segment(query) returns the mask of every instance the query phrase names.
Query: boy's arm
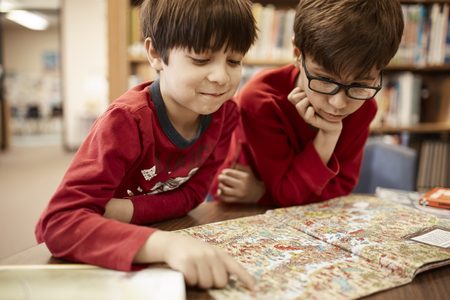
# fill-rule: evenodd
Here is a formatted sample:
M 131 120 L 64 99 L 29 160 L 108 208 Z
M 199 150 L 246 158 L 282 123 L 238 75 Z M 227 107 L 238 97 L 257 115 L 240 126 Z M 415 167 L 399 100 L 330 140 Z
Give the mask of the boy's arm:
M 298 112 L 305 122 L 319 130 L 313 141 L 313 144 L 323 163 L 327 165 L 334 151 L 343 127 L 342 121 L 332 122 L 326 120 L 318 115 L 309 101 L 304 91 L 299 87 L 295 87 L 288 96 L 288 100 L 295 106 Z
M 105 205 L 114 195 L 115 191 L 127 172 L 133 165 L 141 153 L 140 141 L 138 128 L 132 115 L 120 108 L 112 108 L 96 121 L 84 143 L 80 147 L 57 190 L 42 215 L 36 227 L 36 236 L 39 242 L 44 242 L 54 256 L 76 261 L 97 265 L 108 268 L 127 271 L 131 270 L 133 258 L 155 229 L 123 223 L 103 217 Z
M 154 228 L 144 227 L 120 222 L 103 217 L 108 201 L 113 198 L 115 190 L 140 155 L 140 140 L 135 121 L 132 116 L 117 109 L 108 112 L 96 123 L 74 159 L 63 180 L 36 227 L 36 235 L 39 242 L 45 242 L 54 256 L 115 269 L 127 271 L 131 270 L 133 261 L 138 253 L 147 242 L 150 236 L 155 232 Z M 189 197 L 184 204 L 174 206 L 172 201 L 168 201 L 181 194 L 163 193 L 164 197 L 153 196 L 158 203 L 150 201 L 141 201 L 138 205 L 138 209 L 145 208 L 138 216 L 140 220 L 149 222 L 156 221 L 162 218 L 162 213 L 167 213 L 166 218 L 177 215 L 185 214 L 192 207 L 192 203 L 198 204 L 203 198 L 193 198 L 198 192 L 191 192 L 196 188 L 191 185 L 183 185 L 182 196 Z M 203 180 L 209 170 L 214 169 L 225 155 L 229 140 L 227 136 L 234 129 L 230 126 L 226 128 L 227 134 L 222 135 L 221 144 L 223 153 L 216 151 L 210 158 L 205 173 L 200 172 L 193 176 L 204 174 L 196 180 L 193 184 L 204 187 L 205 194 L 209 184 Z M 162 211 L 154 212 L 158 204 Z M 235 119 L 237 119 L 237 111 L 234 111 Z M 157 218 L 152 220 L 153 215 Z
M 342 132 L 336 147 L 326 165 L 316 148 L 313 141 L 306 144 L 300 152 L 296 152 L 292 147 L 290 138 L 286 132 L 290 130 L 280 120 L 277 110 L 268 102 L 260 106 L 257 113 L 243 109 L 241 113 L 244 130 L 254 158 L 258 174 L 265 184 L 268 197 L 264 197 L 259 203 L 270 204 L 269 199 L 272 198 L 279 206 L 299 205 L 332 198 L 350 193 L 356 183 L 360 167 L 364 145 L 368 135 L 369 125 L 376 111 L 375 105 L 370 103 L 362 107 L 357 113 L 360 117 L 350 116 L 348 120 L 344 120 L 348 129 Z

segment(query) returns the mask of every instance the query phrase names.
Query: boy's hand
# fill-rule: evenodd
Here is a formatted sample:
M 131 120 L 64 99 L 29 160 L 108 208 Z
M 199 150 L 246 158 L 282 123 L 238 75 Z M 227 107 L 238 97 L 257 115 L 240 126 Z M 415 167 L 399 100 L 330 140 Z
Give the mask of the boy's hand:
M 304 91 L 299 87 L 295 87 L 288 96 L 288 100 L 295 105 L 298 112 L 307 123 L 319 129 L 318 133 L 314 139 L 313 144 L 323 163 L 327 165 L 333 153 L 343 127 L 342 121 L 335 122 L 327 121 L 319 115 L 309 101 Z
M 288 96 L 288 100 L 293 104 L 294 104 L 298 112 L 307 123 L 323 131 L 328 134 L 340 134 L 342 127 L 342 121 L 336 122 L 332 122 L 328 121 L 323 118 L 318 114 L 316 112 L 311 104 L 308 99 L 305 92 L 299 87 L 295 87 Z
M 218 187 L 218 198 L 224 202 L 237 203 L 256 203 L 265 193 L 265 185 L 255 177 L 250 167 L 246 165 L 237 164 L 235 168 L 230 168 L 224 169 L 218 177 L 219 184 Z
M 222 288 L 227 285 L 230 275 L 234 275 L 243 282 L 246 287 L 253 291 L 255 284 L 255 280 L 244 268 L 222 249 L 193 238 L 175 233 L 163 231 L 157 231 L 151 235 L 146 245 L 137 255 L 143 255 L 142 251 L 151 253 L 152 259 L 149 261 L 164 261 L 173 269 L 183 273 L 186 283 L 192 286 L 198 286 L 203 289 L 214 288 Z M 143 258 L 137 258 L 138 261 Z M 145 250 L 146 246 L 148 250 Z

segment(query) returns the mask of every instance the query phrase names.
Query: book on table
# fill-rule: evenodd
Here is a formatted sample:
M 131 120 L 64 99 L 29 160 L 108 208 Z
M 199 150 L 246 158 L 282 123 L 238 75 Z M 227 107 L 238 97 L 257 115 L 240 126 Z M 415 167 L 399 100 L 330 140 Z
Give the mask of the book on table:
M 256 278 L 257 288 L 255 293 L 245 289 L 239 281 L 232 280 L 224 290 L 215 289 L 208 291 L 216 299 L 290 299 L 353 299 L 409 283 L 420 272 L 450 263 L 450 220 L 442 219 L 407 206 L 394 203 L 374 197 L 352 195 L 314 204 L 270 210 L 264 214 L 197 226 L 177 231 L 223 248 L 232 255 Z
M 0 266 L 0 299 L 37 299 L 54 300 L 67 299 L 86 300 L 90 299 L 101 300 L 108 300 L 113 299 L 122 300 L 145 300 L 167 299 L 182 300 L 186 299 L 184 279 L 180 272 L 161 267 L 155 268 L 147 268 L 132 272 L 124 272 L 106 269 L 86 264 L 51 264 L 47 265 L 6 265 Z

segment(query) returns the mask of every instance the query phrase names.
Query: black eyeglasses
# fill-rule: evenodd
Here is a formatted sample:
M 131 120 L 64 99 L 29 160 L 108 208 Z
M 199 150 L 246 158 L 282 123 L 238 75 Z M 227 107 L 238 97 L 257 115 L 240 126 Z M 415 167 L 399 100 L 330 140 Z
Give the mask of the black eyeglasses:
M 333 95 L 337 94 L 342 87 L 345 91 L 345 94 L 350 98 L 358 100 L 368 100 L 373 98 L 378 92 L 382 87 L 382 73 L 380 73 L 380 82 L 379 86 L 368 86 L 359 84 L 355 84 L 345 85 L 326 78 L 312 76 L 306 68 L 305 59 L 302 55 L 302 64 L 305 71 L 305 74 L 308 80 L 308 87 L 312 90 L 319 93 L 329 95 Z

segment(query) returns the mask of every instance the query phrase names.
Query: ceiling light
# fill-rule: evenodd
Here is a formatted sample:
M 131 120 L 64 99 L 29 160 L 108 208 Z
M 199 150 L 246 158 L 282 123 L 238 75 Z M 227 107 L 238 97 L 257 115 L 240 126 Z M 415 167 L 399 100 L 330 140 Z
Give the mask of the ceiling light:
M 27 28 L 34 30 L 44 30 L 48 28 L 49 24 L 48 20 L 44 17 L 42 15 L 23 10 L 14 10 L 7 13 L 6 16 L 7 19 L 17 23 Z
M 0 2 L 0 12 L 4 12 L 2 13 L 8 12 L 14 8 L 14 4 L 9 1 L 5 0 L 1 1 Z

